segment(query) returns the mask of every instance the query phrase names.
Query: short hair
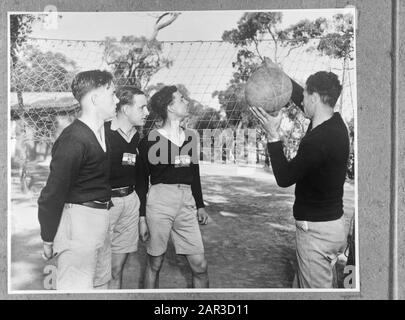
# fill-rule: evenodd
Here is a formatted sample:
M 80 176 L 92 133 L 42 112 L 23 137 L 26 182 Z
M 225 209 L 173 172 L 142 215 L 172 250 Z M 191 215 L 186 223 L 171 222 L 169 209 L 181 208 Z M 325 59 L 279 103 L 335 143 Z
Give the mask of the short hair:
M 309 76 L 306 82 L 306 89 L 309 94 L 313 94 L 315 92 L 319 94 L 322 102 L 332 107 L 334 107 L 339 97 L 342 90 L 342 87 L 336 74 L 329 72 L 323 71 L 319 71 Z
M 117 106 L 116 111 L 120 111 L 123 105 L 129 105 L 133 104 L 134 100 L 134 96 L 139 95 L 146 95 L 143 91 L 136 87 L 130 86 L 123 86 L 118 88 L 117 93 L 117 97 L 119 101 L 116 106 Z
M 173 93 L 177 91 L 178 91 L 177 87 L 173 85 L 174 86 L 165 86 L 158 91 L 151 97 L 150 102 L 150 107 L 153 112 L 164 121 L 167 119 L 167 108 L 169 104 L 173 101 Z
M 73 95 L 79 103 L 83 97 L 88 93 L 93 90 L 106 85 L 110 86 L 113 82 L 113 77 L 111 73 L 107 71 L 95 70 L 88 70 L 90 71 L 79 72 L 75 77 L 72 82 L 71 87 Z

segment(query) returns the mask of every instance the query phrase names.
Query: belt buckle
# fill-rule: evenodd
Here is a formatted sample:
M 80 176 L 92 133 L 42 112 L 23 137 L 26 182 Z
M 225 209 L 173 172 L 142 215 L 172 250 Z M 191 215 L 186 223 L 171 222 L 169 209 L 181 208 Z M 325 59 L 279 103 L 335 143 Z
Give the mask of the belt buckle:
M 93 203 L 99 206 L 99 208 L 105 209 L 109 210 L 113 205 L 112 201 L 111 200 L 106 202 L 102 202 L 95 200 L 97 201 L 93 201 Z

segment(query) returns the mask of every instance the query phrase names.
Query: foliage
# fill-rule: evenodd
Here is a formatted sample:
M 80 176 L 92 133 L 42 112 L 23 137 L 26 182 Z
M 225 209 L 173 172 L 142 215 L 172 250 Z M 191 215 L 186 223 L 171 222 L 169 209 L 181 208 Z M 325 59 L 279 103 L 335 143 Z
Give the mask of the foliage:
M 17 62 L 18 58 L 18 51 L 21 47 L 26 41 L 28 36 L 32 31 L 32 24 L 37 18 L 36 16 L 29 14 L 10 14 L 10 54 L 12 59 L 13 65 Z
M 223 33 L 223 40 L 233 43 L 236 47 L 241 47 L 237 54 L 236 59 L 233 64 L 235 71 L 227 89 L 214 93 L 214 96 L 218 96 L 219 101 L 227 117 L 227 121 L 236 125 L 241 122 L 244 127 L 252 128 L 257 126 L 257 122 L 249 110 L 244 95 L 244 90 L 245 84 L 254 70 L 257 69 L 265 58 L 261 55 L 259 43 L 263 39 L 271 39 L 275 45 L 275 60 L 277 60 L 277 47 L 285 42 L 287 35 L 293 32 L 296 37 L 306 34 L 311 37 L 315 31 L 306 31 L 314 28 L 308 21 L 304 22 L 293 31 L 288 29 L 284 31 L 279 28 L 282 21 L 282 14 L 277 12 L 254 12 L 244 14 L 238 22 L 237 28 Z
M 143 89 L 147 87 L 152 76 L 161 69 L 172 65 L 172 61 L 161 56 L 162 50 L 162 44 L 156 39 L 160 30 L 172 24 L 180 14 L 176 12 L 166 12 L 156 17 L 153 32 L 149 38 L 143 36 L 139 37 L 131 36 L 123 36 L 120 41 L 116 41 L 116 39 L 107 37 L 105 42 L 104 59 L 107 64 L 111 66 L 118 85 L 128 85 L 137 87 Z
M 225 90 L 213 93 L 218 97 L 219 101 L 229 123 L 234 124 L 242 123 L 244 127 L 257 127 L 258 124 L 249 110 L 244 97 L 244 85 L 252 73 L 261 63 L 265 58 L 262 53 L 265 40 L 271 40 L 274 46 L 274 54 L 273 59 L 275 63 L 281 66 L 278 62 L 286 58 L 294 49 L 304 46 L 313 46 L 321 54 L 338 59 L 353 59 L 353 17 L 349 14 L 345 15 L 339 14 L 335 15 L 331 21 L 324 18 L 319 18 L 313 21 L 306 19 L 282 30 L 280 26 L 283 18 L 281 13 L 267 12 L 253 12 L 244 14 L 238 22 L 236 28 L 223 33 L 222 39 L 233 44 L 240 49 L 233 64 L 235 71 L 233 78 Z M 291 131 L 284 130 L 284 142 L 287 158 L 291 158 L 295 155 L 301 138 L 305 133 L 308 122 L 299 108 L 291 102 L 287 108 L 282 109 L 284 119 L 284 127 Z M 280 57 L 279 47 L 289 48 L 285 56 Z
M 255 118 L 248 109 L 247 103 L 245 99 L 244 90 L 245 87 L 243 83 L 238 80 L 233 79 L 231 83 L 226 90 L 213 92 L 213 97 L 218 96 L 218 99 L 223 111 L 224 111 L 226 117 L 226 121 L 228 125 L 237 126 L 241 121 L 243 127 L 251 128 L 257 123 Z
M 334 58 L 347 60 L 348 59 L 352 60 L 354 59 L 353 55 L 354 49 L 353 43 L 354 39 L 354 32 L 353 17 L 351 14 L 341 15 L 343 14 L 338 14 L 333 17 L 334 32 L 329 33 L 325 35 L 325 37 L 321 39 L 317 48 L 322 53 Z
M 319 18 L 314 21 L 311 21 L 307 19 L 301 21 L 283 30 L 279 33 L 280 45 L 283 47 L 288 47 L 290 48 L 286 56 L 288 56 L 291 52 L 293 50 L 308 44 L 312 39 L 318 39 L 323 36 L 328 26 L 328 21 L 324 18 Z
M 10 17 L 10 54 L 12 65 L 11 63 L 11 68 L 14 68 L 18 62 L 18 54 L 21 47 L 26 41 L 28 36 L 32 31 L 32 23 L 36 20 L 36 16 L 28 14 L 11 14 Z M 18 100 L 19 108 L 22 109 L 24 108 L 23 96 L 22 95 L 22 90 L 17 82 L 16 88 Z
M 287 159 L 289 160 L 295 157 L 300 142 L 308 127 L 309 121 L 304 115 L 300 108 L 291 101 L 290 102 L 287 107 L 281 110 L 282 114 L 282 120 L 280 128 L 283 139 L 284 151 Z
M 165 67 L 170 67 L 172 64 L 171 60 L 161 57 L 162 49 L 161 43 L 155 39 L 150 40 L 144 37 L 127 36 L 123 36 L 119 42 L 114 38 L 106 38 L 105 45 L 104 58 L 107 64 L 111 66 L 113 70 L 113 74 L 117 81 L 117 85 L 131 85 L 140 88 L 146 88 L 151 78 L 156 72 Z
M 37 21 L 42 21 L 48 14 L 41 14 L 37 15 L 29 14 L 10 14 L 10 54 L 12 65 L 11 63 L 12 81 L 14 81 L 12 87 L 17 93 L 19 109 L 24 109 L 23 92 L 26 88 L 25 87 L 29 78 L 22 71 L 28 70 L 23 65 L 19 63 L 20 56 L 26 48 L 24 47 L 29 35 L 32 31 L 32 25 Z M 60 14 L 57 18 L 61 18 Z
M 222 40 L 233 43 L 237 46 L 246 46 L 253 44 L 258 45 L 260 40 L 267 34 L 269 34 L 276 39 L 278 31 L 278 26 L 282 20 L 282 14 L 278 12 L 249 12 L 244 14 L 238 22 L 238 28 L 223 32 Z
M 33 46 L 27 45 L 24 48 L 24 53 L 20 55 L 19 60 L 12 70 L 11 81 L 10 87 L 11 91 L 16 91 L 19 89 L 25 92 L 63 92 L 70 91 L 70 87 L 71 81 L 77 69 L 76 63 L 61 53 L 49 52 L 43 52 Z

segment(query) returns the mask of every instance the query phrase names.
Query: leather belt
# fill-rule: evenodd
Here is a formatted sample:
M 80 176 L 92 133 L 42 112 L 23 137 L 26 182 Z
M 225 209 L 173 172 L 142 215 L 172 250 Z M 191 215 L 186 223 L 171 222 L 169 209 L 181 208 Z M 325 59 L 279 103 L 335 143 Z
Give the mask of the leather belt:
M 105 209 L 109 210 L 113 205 L 113 203 L 111 200 L 107 202 L 92 201 L 81 203 L 79 204 L 81 205 L 92 208 L 99 209 Z
M 128 195 L 132 193 L 135 189 L 134 185 L 120 188 L 116 188 L 112 189 L 111 196 L 114 197 L 123 197 Z

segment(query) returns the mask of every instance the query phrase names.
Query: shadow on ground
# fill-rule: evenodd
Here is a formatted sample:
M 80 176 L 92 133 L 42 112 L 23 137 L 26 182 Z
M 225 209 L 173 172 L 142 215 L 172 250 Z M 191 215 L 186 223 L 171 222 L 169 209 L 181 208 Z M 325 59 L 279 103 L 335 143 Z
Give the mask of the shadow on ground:
M 215 288 L 290 288 L 294 276 L 295 254 L 295 228 L 292 213 L 292 206 L 294 199 L 294 188 L 281 189 L 275 183 L 273 175 L 261 169 L 256 169 L 242 174 L 235 169 L 228 166 L 209 166 L 201 166 L 202 185 L 206 207 L 210 217 L 209 224 L 201 227 L 209 269 L 210 287 Z M 36 219 L 36 202 L 38 191 L 29 196 L 20 196 L 17 179 L 14 179 L 12 198 L 12 244 L 11 267 L 12 288 L 16 290 L 43 290 L 43 272 L 44 264 L 40 256 L 41 246 L 38 223 Z M 191 287 L 191 274 L 185 257 L 175 254 L 173 246 L 169 244 L 160 278 L 160 288 L 182 288 Z M 124 289 L 143 288 L 142 278 L 145 265 L 146 253 L 144 244 L 140 242 L 138 252 L 130 255 L 124 271 Z M 354 187 L 349 185 L 345 189 L 345 208 L 348 221 L 354 211 Z M 43 169 L 35 185 L 39 191 L 46 178 L 46 173 Z

